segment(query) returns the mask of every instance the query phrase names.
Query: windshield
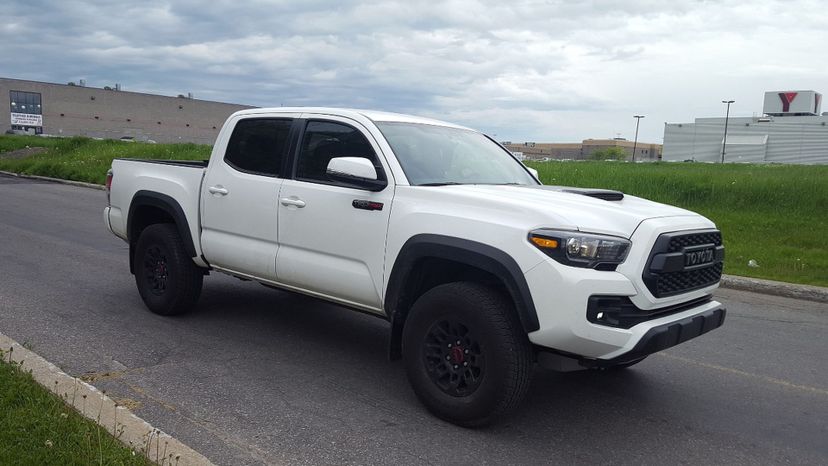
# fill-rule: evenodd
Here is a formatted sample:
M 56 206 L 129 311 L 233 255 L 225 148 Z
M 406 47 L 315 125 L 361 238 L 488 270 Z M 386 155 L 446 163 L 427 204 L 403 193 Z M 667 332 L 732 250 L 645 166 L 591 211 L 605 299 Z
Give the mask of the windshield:
M 536 185 L 537 183 L 520 163 L 505 150 L 482 134 L 469 130 L 433 125 L 391 122 L 376 122 L 379 128 L 392 148 L 410 183 L 414 185 L 475 184 L 503 184 Z

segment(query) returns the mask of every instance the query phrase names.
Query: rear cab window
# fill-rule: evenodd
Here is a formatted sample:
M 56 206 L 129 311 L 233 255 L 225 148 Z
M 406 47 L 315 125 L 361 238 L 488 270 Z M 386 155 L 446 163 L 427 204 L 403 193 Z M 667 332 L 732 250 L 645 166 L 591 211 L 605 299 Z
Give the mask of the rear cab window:
M 235 170 L 247 173 L 275 177 L 281 176 L 283 169 L 283 165 L 290 141 L 290 136 L 293 119 L 287 118 L 251 118 L 240 120 L 236 125 L 230 138 L 224 157 L 224 161 Z

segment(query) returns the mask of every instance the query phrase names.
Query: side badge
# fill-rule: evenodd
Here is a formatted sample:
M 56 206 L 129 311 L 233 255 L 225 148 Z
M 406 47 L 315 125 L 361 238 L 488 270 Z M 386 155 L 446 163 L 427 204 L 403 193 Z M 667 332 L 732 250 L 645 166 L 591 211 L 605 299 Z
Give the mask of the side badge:
M 381 211 L 384 205 L 383 203 L 365 200 L 353 200 L 352 205 L 354 208 L 359 209 L 373 211 Z

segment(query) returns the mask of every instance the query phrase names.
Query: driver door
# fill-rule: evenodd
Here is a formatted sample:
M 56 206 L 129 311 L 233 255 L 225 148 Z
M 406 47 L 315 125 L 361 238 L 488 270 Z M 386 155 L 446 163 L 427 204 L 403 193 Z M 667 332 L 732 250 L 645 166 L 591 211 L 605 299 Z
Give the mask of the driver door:
M 370 160 L 383 177 L 390 172 L 375 140 L 359 123 L 345 118 L 321 116 L 309 119 L 305 122 L 293 167 L 293 177 L 283 182 L 280 195 L 278 230 L 279 248 L 277 255 L 276 270 L 279 283 L 366 310 L 382 313 L 383 271 L 387 228 L 394 188 L 392 179 L 382 191 L 375 192 L 346 186 L 331 180 L 326 173 L 327 165 L 333 157 L 363 157 Z

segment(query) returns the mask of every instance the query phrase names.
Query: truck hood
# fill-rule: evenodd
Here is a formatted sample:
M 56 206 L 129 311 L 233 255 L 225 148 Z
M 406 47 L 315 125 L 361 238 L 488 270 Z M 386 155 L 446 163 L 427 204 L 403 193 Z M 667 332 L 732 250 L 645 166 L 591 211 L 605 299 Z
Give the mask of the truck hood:
M 531 228 L 552 227 L 607 234 L 630 238 L 640 223 L 647 219 L 665 217 L 702 217 L 696 213 L 680 208 L 610 191 L 552 186 L 474 185 L 451 185 L 432 188 L 442 190 L 446 194 L 461 198 L 475 204 L 483 203 L 489 207 L 507 209 L 512 212 L 521 212 L 523 217 L 527 214 L 531 215 Z M 624 197 L 619 200 L 605 200 L 605 198 L 617 198 Z

